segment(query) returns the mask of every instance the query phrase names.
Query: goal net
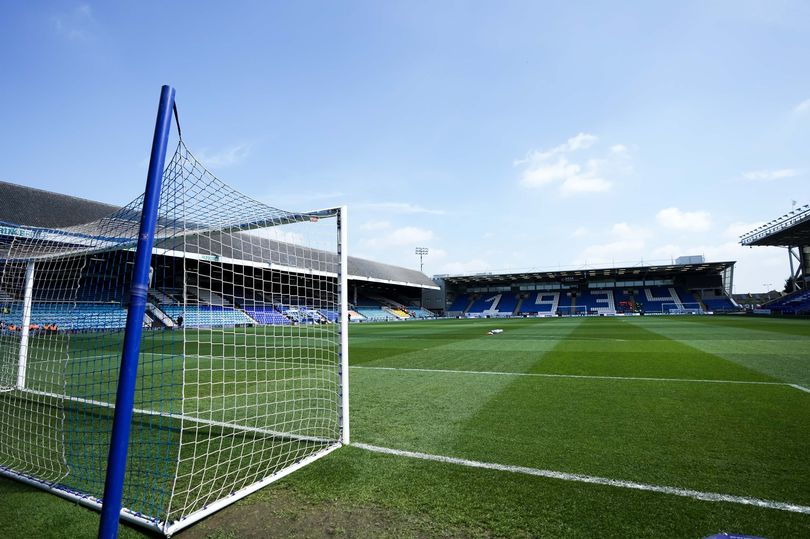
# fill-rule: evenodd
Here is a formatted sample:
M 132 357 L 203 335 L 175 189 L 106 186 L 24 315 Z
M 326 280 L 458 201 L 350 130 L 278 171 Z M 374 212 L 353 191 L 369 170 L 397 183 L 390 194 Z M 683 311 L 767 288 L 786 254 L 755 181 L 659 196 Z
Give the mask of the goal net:
M 589 307 L 586 305 L 558 305 L 558 311 L 564 316 L 578 316 L 585 315 L 589 314 Z
M 670 314 L 674 315 L 679 314 L 703 314 L 704 312 L 700 304 L 696 302 L 686 302 L 682 303 L 662 303 L 662 314 Z
M 251 199 L 217 179 L 197 161 L 181 140 L 163 175 L 141 341 L 121 517 L 168 535 L 339 447 L 348 427 L 345 388 L 345 298 L 344 209 L 304 213 L 286 212 Z M 0 472 L 92 506 L 101 505 L 133 267 L 143 196 L 112 215 L 81 226 L 50 230 L 19 226 L 0 226 Z

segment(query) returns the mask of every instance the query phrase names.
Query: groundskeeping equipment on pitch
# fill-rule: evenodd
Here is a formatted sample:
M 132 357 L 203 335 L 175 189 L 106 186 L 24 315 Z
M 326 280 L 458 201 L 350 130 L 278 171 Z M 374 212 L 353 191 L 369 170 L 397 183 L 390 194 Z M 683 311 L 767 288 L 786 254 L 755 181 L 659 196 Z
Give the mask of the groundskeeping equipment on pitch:
M 283 211 L 248 197 L 213 176 L 189 151 L 178 131 L 176 151 L 166 163 L 174 106 L 175 89 L 162 87 L 145 193 L 131 204 L 103 218 L 81 225 L 52 230 L 0 222 L 0 473 L 101 510 L 100 537 L 115 537 L 121 519 L 170 535 L 349 442 L 347 303 L 347 217 L 345 207 L 308 212 Z

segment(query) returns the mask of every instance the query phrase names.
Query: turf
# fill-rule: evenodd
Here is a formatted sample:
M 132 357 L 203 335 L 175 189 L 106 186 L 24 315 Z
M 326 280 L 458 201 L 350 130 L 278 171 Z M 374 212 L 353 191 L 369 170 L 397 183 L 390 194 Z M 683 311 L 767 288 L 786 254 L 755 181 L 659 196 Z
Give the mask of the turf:
M 727 317 L 667 317 L 462 320 L 356 325 L 351 326 L 351 398 L 353 441 L 393 448 L 505 464 L 810 505 L 810 394 L 788 384 L 810 388 L 810 321 Z M 299 504 L 308 515 L 328 506 L 330 514 L 363 514 L 367 525 L 341 525 L 339 532 L 349 535 L 417 535 L 591 537 L 701 537 L 722 531 L 773 537 L 810 536 L 810 515 L 553 479 L 377 454 L 351 447 L 340 450 L 179 535 L 191 537 L 227 537 L 237 527 L 239 536 L 275 529 L 290 515 L 255 508 Z M 95 513 L 4 479 L 0 483 L 0 534 L 66 537 L 92 535 L 99 519 Z M 310 536 L 329 535 L 336 530 L 321 521 L 334 517 L 306 520 Z M 506 330 L 500 335 L 486 335 L 494 326 Z M 20 514 L 20 503 L 34 508 Z M 49 526 L 58 517 L 63 526 Z M 127 537 L 141 533 L 127 528 Z

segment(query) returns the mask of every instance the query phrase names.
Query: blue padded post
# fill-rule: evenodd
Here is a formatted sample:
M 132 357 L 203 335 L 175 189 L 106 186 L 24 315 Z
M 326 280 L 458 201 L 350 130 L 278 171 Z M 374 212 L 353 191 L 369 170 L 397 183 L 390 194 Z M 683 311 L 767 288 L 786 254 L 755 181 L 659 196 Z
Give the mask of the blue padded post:
M 175 90 L 169 86 L 162 86 L 151 153 L 134 265 L 117 391 L 99 531 L 99 538 L 112 539 L 117 537 L 119 517 L 121 511 L 125 471 L 134 403 L 134 396 L 144 315 L 148 291 L 151 256 L 168 141 L 174 104 Z

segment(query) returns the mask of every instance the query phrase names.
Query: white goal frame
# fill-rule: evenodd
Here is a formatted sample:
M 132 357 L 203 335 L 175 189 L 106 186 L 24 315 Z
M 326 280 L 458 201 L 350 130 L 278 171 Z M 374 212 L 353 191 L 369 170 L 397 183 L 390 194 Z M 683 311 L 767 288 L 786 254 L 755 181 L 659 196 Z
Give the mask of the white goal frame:
M 564 316 L 586 316 L 590 314 L 593 309 L 595 312 L 595 308 L 592 308 L 587 305 L 577 304 L 579 305 L 558 305 L 557 310 Z
M 672 302 L 668 303 L 663 303 L 661 307 L 661 313 L 664 314 L 678 315 L 693 314 L 705 314 L 705 311 L 698 302 L 685 302 L 677 303 Z

